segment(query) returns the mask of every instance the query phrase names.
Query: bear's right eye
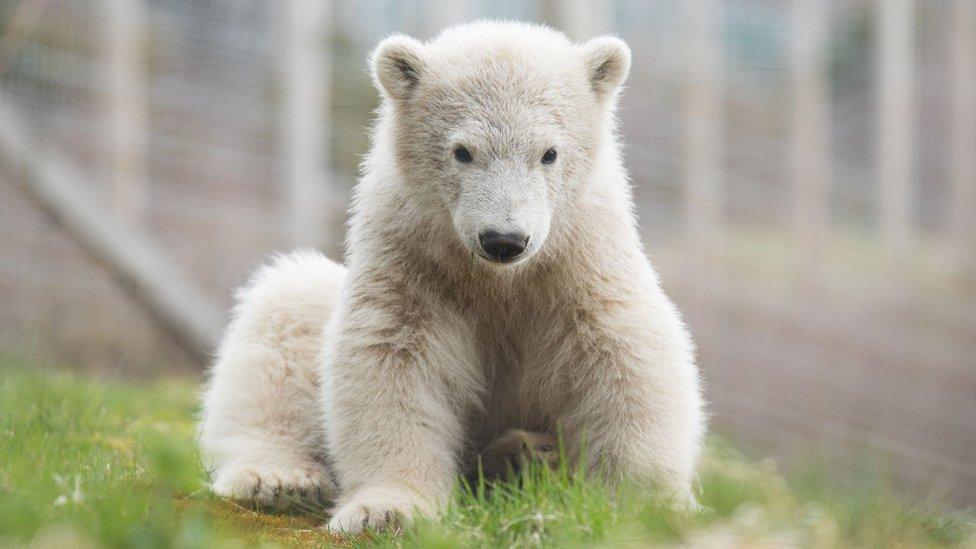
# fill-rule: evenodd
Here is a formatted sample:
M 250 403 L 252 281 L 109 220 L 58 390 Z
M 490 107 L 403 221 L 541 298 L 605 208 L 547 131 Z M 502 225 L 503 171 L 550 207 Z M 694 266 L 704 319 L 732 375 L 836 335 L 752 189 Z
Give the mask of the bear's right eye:
M 454 149 L 454 156 L 456 160 L 462 163 L 469 163 L 473 161 L 473 158 L 470 152 L 464 146 L 460 146 Z

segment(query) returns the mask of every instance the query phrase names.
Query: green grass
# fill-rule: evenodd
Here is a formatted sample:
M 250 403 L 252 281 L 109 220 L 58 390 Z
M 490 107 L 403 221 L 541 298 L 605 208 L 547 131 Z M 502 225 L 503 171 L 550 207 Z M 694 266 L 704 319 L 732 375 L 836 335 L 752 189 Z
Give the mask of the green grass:
M 419 521 L 400 535 L 372 534 L 349 540 L 334 539 L 319 528 L 325 517 L 321 509 L 291 514 L 259 513 L 209 495 L 194 443 L 193 426 L 197 388 L 186 378 L 141 384 L 85 377 L 0 361 L 0 546 L 218 547 L 222 546 L 340 544 L 354 546 L 454 547 L 461 546 L 505 547 L 510 545 L 585 546 L 645 545 L 649 542 L 673 542 L 704 546 L 733 542 L 739 546 L 795 544 L 800 546 L 903 547 L 958 545 L 975 546 L 972 516 L 961 512 L 945 512 L 931 505 L 909 504 L 876 479 L 835 488 L 814 470 L 789 482 L 768 463 L 751 461 L 719 441 L 712 441 L 702 470 L 700 501 L 707 508 L 699 513 L 669 511 L 650 495 L 625 489 L 612 496 L 598 484 L 575 477 L 570 471 L 533 471 L 517 485 L 461 487 L 450 509 L 438 518 Z

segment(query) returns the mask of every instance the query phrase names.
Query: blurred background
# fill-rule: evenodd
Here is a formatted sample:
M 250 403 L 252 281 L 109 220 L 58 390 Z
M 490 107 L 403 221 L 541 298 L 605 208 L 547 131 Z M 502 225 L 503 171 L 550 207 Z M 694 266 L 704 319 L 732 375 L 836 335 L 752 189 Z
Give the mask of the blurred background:
M 558 27 L 577 40 L 614 32 L 634 49 L 634 67 L 620 109 L 624 138 L 645 244 L 696 337 L 715 430 L 752 454 L 777 454 L 787 466 L 814 452 L 841 469 L 866 458 L 879 461 L 916 494 L 976 504 L 976 3 L 972 0 L 703 0 L 699 1 L 337 0 L 0 0 L 0 354 L 116 375 L 141 377 L 201 372 L 225 319 L 233 291 L 269 253 L 309 244 L 340 258 L 348 198 L 367 140 L 365 131 L 378 99 L 364 67 L 368 52 L 385 34 L 396 31 L 427 39 L 445 26 L 481 17 L 539 21 Z

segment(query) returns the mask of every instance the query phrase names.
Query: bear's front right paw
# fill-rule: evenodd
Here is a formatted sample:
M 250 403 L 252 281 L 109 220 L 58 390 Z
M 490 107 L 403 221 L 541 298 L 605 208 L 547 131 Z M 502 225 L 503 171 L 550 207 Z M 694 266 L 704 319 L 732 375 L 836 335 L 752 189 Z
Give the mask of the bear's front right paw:
M 244 465 L 220 471 L 216 474 L 213 484 L 213 491 L 219 496 L 239 501 L 254 503 L 262 507 L 277 509 L 282 509 L 301 503 L 323 505 L 332 500 L 336 493 L 336 486 L 324 467 L 317 463 L 295 467 L 270 467 L 266 465 Z
M 355 493 L 336 509 L 326 528 L 331 532 L 342 535 L 356 535 L 368 530 L 382 530 L 392 528 L 399 528 L 409 523 L 415 514 L 425 512 L 429 507 L 424 500 L 408 491 L 395 488 L 371 488 L 361 490 Z

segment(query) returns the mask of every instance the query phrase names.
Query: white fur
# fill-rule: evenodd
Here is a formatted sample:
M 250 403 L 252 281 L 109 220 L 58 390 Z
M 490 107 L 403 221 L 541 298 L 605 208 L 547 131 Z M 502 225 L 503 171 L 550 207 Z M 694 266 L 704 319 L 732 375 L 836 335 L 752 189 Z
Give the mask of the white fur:
M 320 351 L 323 320 L 329 316 L 345 275 L 345 269 L 316 252 L 300 251 L 278 257 L 255 273 L 248 285 L 239 291 L 232 321 L 225 332 L 203 401 L 204 416 L 200 427 L 201 443 L 206 463 L 213 472 L 213 488 L 219 495 L 275 507 L 283 507 L 293 499 L 332 500 L 336 494 L 335 484 L 327 467 L 322 428 L 318 413 L 318 389 L 317 358 Z
M 348 274 L 325 258 L 308 254 L 287 257 L 264 269 L 241 295 L 235 318 L 223 343 L 205 404 L 202 445 L 214 464 L 214 490 L 228 496 L 269 501 L 255 486 L 255 477 L 291 488 L 291 470 L 309 471 L 324 493 L 333 493 L 322 454 L 326 452 L 340 490 L 329 528 L 346 533 L 437 510 L 446 500 L 464 457 L 510 428 L 563 433 L 571 451 L 587 446 L 589 463 L 612 484 L 623 478 L 664 487 L 683 501 L 692 501 L 690 489 L 705 423 L 692 342 L 674 306 L 663 293 L 638 236 L 629 185 L 615 134 L 615 99 L 630 66 L 630 52 L 622 41 L 604 36 L 578 46 L 549 28 L 513 23 L 482 22 L 451 28 L 427 44 L 397 35 L 384 41 L 373 56 L 374 80 L 384 97 L 354 200 L 348 245 Z M 487 228 L 530 233 L 529 249 L 513 264 L 499 265 L 479 253 L 477 234 Z M 320 349 L 321 406 L 315 406 L 314 354 Z M 474 162 L 458 163 L 452 155 L 458 143 L 472 150 Z M 553 165 L 539 162 L 549 146 L 559 151 Z

